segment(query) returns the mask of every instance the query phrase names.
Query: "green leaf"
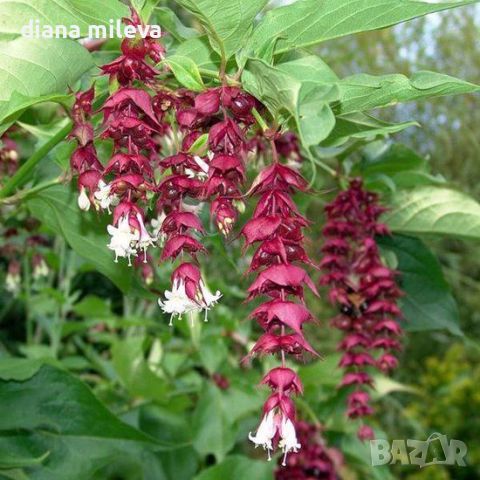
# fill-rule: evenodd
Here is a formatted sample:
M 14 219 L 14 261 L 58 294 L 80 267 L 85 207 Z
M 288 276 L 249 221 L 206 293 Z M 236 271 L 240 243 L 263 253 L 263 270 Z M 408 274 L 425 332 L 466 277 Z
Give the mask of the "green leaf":
M 238 455 L 233 455 L 228 457 L 221 463 L 207 469 L 193 479 L 196 480 L 221 480 L 230 479 L 234 480 L 238 479 L 269 480 L 273 479 L 273 471 L 275 468 L 275 463 L 250 459 L 246 457 Z
M 176 0 L 178 4 L 185 8 L 195 16 L 201 24 L 207 34 L 212 47 L 219 55 L 227 60 L 236 52 L 237 52 L 252 29 L 253 21 L 257 15 L 264 7 L 268 0 L 234 0 L 230 1 L 218 0 Z
M 317 63 L 300 60 L 274 67 L 258 59 L 250 59 L 242 76 L 242 80 L 244 88 L 262 101 L 269 109 L 274 117 L 279 118 L 286 124 L 292 117 L 297 126 L 301 141 L 306 148 L 319 143 L 327 137 L 335 125 L 335 118 L 329 104 L 339 99 L 339 91 L 335 84 L 327 81 L 323 82 L 322 78 L 330 79 L 333 73 L 319 58 Z
M 68 98 L 65 94 L 67 87 L 73 86 L 80 76 L 93 66 L 91 55 L 77 42 L 70 40 L 34 40 L 21 37 L 7 42 L 0 42 L 0 83 L 3 87 L 0 91 L 0 124 L 30 106 L 43 101 L 53 101 L 62 102 Z
M 322 147 L 332 148 L 342 146 L 350 140 L 372 140 L 376 137 L 381 136 L 385 136 L 392 133 L 396 133 L 412 126 L 419 126 L 416 122 L 391 123 L 383 121 L 363 113 L 354 113 L 337 117 L 335 126 L 331 133 L 322 143 Z
M 93 477 L 94 472 L 106 465 L 122 462 L 141 463 L 142 456 L 152 450 L 169 448 L 164 444 L 160 444 L 136 429 L 122 422 L 97 400 L 88 387 L 68 373 L 49 366 L 44 366 L 32 377 L 26 381 L 0 381 L 0 410 L 9 414 L 0 417 L 0 451 L 21 452 L 35 458 L 50 452 L 40 468 L 36 467 L 32 472 L 31 478 L 37 480 L 64 480 L 67 471 L 69 480 L 82 480 Z
M 225 361 L 228 355 L 228 351 L 224 339 L 216 335 L 212 335 L 202 338 L 199 350 L 199 354 L 202 364 L 208 372 L 211 375 L 218 371 L 220 367 Z
M 393 231 L 403 233 L 449 235 L 454 237 L 470 239 L 480 239 L 480 204 L 466 194 L 447 188 L 431 186 L 424 186 L 409 190 L 399 191 L 393 195 L 391 202 L 392 206 L 383 219 Z
M 321 0 L 299 0 L 290 5 L 270 10 L 255 29 L 247 45 L 248 55 L 256 54 L 273 38 L 278 39 L 274 53 L 278 54 L 306 47 L 331 39 L 355 33 L 386 27 L 430 13 L 464 5 L 475 4 L 477 0 L 442 1 L 401 0 Z
M 341 80 L 338 84 L 340 91 L 340 100 L 334 111 L 341 114 L 370 110 L 395 104 L 439 96 L 470 93 L 480 91 L 480 86 L 443 74 L 426 71 L 421 71 L 414 74 L 410 79 L 400 74 L 394 74 L 382 76 L 375 76 L 364 74 L 355 75 Z
M 23 27 L 31 21 L 37 20 L 41 32 L 44 25 L 65 25 L 68 29 L 72 24 L 79 27 L 81 36 L 88 36 L 89 25 L 104 25 L 109 26 L 109 19 L 116 20 L 129 15 L 128 9 L 120 0 L 103 0 L 101 9 L 93 2 L 82 0 L 57 0 L 53 1 L 33 0 L 26 2 L 21 0 L 0 1 L 0 37 L 21 35 Z M 38 43 L 43 43 L 43 39 L 37 40 Z
M 106 226 L 110 220 L 104 215 L 99 217 L 94 211 L 82 212 L 77 205 L 77 193 L 73 189 L 63 185 L 57 185 L 36 193 L 27 199 L 26 203 L 33 216 L 37 218 L 47 227 L 54 232 L 64 237 L 67 242 L 74 251 L 87 260 L 101 273 L 106 276 L 125 293 L 141 289 L 134 280 L 134 272 L 127 266 L 126 262 L 115 263 L 113 253 L 107 248 L 108 238 Z
M 33 466 L 41 464 L 48 456 L 51 452 L 46 452 L 42 455 L 37 457 L 25 456 L 20 456 L 2 451 L 0 454 L 0 469 L 6 469 L 21 468 Z
M 25 380 L 33 376 L 40 368 L 44 362 L 40 359 L 29 359 L 17 358 L 11 357 L 13 358 L 0 358 L 0 379 L 5 380 L 16 380 L 20 381 Z
M 459 325 L 459 314 L 456 302 L 451 293 L 437 259 L 421 240 L 411 237 L 396 235 L 392 237 L 379 237 L 378 242 L 383 251 L 395 253 L 398 263 L 397 269 L 400 273 L 399 278 L 400 287 L 406 295 L 398 301 L 406 321 L 401 324 L 406 331 L 414 331 L 439 330 L 445 329 L 456 335 L 462 335 Z
M 393 190 L 400 188 L 412 188 L 421 185 L 441 184 L 445 181 L 440 177 L 435 177 L 430 174 L 430 167 L 428 162 L 422 157 L 412 150 L 405 146 L 400 144 L 394 144 L 375 155 L 371 156 L 365 155 L 362 161 L 352 169 L 352 174 L 356 175 L 360 175 L 364 178 L 366 186 L 370 189 L 384 189 L 385 180 L 393 185 Z
M 175 51 L 175 55 L 188 57 L 194 61 L 199 69 L 202 69 L 218 73 L 218 67 L 220 63 L 220 58 L 210 47 L 206 36 L 197 37 L 191 38 L 181 43 Z
M 146 339 L 142 336 L 135 336 L 117 340 L 112 347 L 112 359 L 113 365 L 123 384 L 132 395 L 136 396 L 140 396 L 150 400 L 155 400 L 164 403 L 167 401 L 167 387 L 166 382 L 151 370 L 144 357 L 144 351 L 143 346 Z
M 180 84 L 189 89 L 195 91 L 202 91 L 205 87 L 196 64 L 192 59 L 185 56 L 173 55 L 167 58 L 161 62 L 167 64 Z
M 210 383 L 206 383 L 200 397 L 193 416 L 193 430 L 194 436 L 193 445 L 195 449 L 199 454 L 203 455 L 214 454 L 217 460 L 221 462 L 234 445 L 236 433 L 232 427 L 232 423 L 229 416 L 228 408 L 224 401 L 222 393 L 216 386 Z
M 162 26 L 162 29 L 168 31 L 176 40 L 180 42 L 189 38 L 191 38 L 197 35 L 197 32 L 193 29 L 185 26 L 180 20 L 177 16 L 174 11 L 166 7 L 158 7 L 155 9 L 156 17 L 160 25 Z

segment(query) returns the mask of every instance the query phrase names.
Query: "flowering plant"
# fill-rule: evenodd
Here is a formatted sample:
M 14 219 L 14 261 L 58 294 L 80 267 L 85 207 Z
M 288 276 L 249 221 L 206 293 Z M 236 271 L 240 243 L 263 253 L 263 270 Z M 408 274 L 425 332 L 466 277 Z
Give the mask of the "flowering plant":
M 174 11 L 153 1 L 105 1 L 105 13 L 79 2 L 59 0 L 67 20 L 109 22 L 108 14 L 132 28 L 146 33 L 148 24 L 161 24 L 163 36 L 143 35 L 108 41 L 52 39 L 51 52 L 39 40 L 9 39 L 15 77 L 22 78 L 23 91 L 7 91 L 8 101 L 0 103 L 0 213 L 5 220 L 0 251 L 7 297 L 21 305 L 21 334 L 13 329 L 0 364 L 0 406 L 29 411 L 0 423 L 0 441 L 20 456 L 0 462 L 0 470 L 31 473 L 33 478 L 174 478 L 337 479 L 350 470 L 371 479 L 367 442 L 382 434 L 381 407 L 386 390 L 414 390 L 386 377 L 402 365 L 409 332 L 430 329 L 460 333 L 454 302 L 437 261 L 417 234 L 479 237 L 480 207 L 473 199 L 440 183 L 428 170 L 425 160 L 387 137 L 412 126 L 412 122 L 388 123 L 372 116 L 370 112 L 400 102 L 479 90 L 476 85 L 443 74 L 421 71 L 409 78 L 399 75 L 338 77 L 322 58 L 305 50 L 329 39 L 384 27 L 470 2 L 393 1 L 345 2 L 301 0 L 276 8 L 262 0 L 229 3 L 218 0 L 177 0 Z M 42 80 L 38 88 L 28 87 L 40 66 L 56 80 Z M 55 7 L 32 1 L 46 18 L 57 18 Z M 436 301 L 442 309 L 440 318 L 426 314 Z M 37 126 L 48 113 L 48 128 Z M 19 344 L 24 325 L 26 342 Z

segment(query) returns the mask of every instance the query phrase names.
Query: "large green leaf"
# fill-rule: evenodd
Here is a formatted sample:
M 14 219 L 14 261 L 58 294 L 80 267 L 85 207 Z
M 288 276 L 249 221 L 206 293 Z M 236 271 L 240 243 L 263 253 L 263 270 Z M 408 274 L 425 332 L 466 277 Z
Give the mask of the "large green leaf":
M 182 6 L 192 13 L 199 21 L 202 25 L 209 38 L 211 45 L 216 52 L 227 59 L 237 52 L 244 41 L 246 36 L 251 32 L 254 19 L 257 15 L 264 7 L 268 0 L 233 0 L 229 1 L 219 0 L 175 0 Z
M 211 454 L 215 455 L 217 461 L 222 461 L 227 453 L 234 445 L 236 433 L 232 427 L 232 423 L 228 414 L 228 410 L 224 400 L 222 392 L 214 385 L 210 384 L 206 384 L 200 396 L 193 418 L 193 429 L 194 437 L 193 446 L 198 453 L 204 455 Z
M 136 429 L 122 422 L 98 401 L 87 386 L 66 372 L 50 366 L 44 366 L 32 377 L 26 381 L 0 381 L 0 410 L 9 414 L 0 417 L 0 449 L 35 459 L 50 452 L 43 462 L 41 467 L 32 469 L 28 477 L 35 480 L 82 480 L 92 477 L 93 473 L 105 465 L 126 461 L 140 464 L 143 456 L 152 450 L 167 448 L 164 444 L 160 444 Z
M 259 59 L 250 59 L 243 73 L 242 80 L 245 89 L 261 100 L 277 118 L 281 117 L 286 124 L 292 117 L 297 125 L 302 144 L 307 147 L 316 145 L 327 137 L 335 125 L 335 118 L 329 104 L 339 99 L 339 92 L 337 86 L 330 81 L 334 73 L 319 59 L 317 63 L 303 60 L 296 61 L 278 66 L 272 66 Z
M 439 262 L 429 249 L 419 239 L 400 235 L 379 238 L 378 241 L 383 251 L 393 252 L 398 262 L 397 269 L 400 273 L 399 280 L 401 288 L 405 294 L 399 301 L 405 320 L 401 325 L 406 331 L 420 331 L 446 329 L 456 335 L 462 335 L 459 325 L 459 314 L 456 302 L 443 275 Z
M 115 342 L 112 348 L 112 359 L 113 365 L 123 384 L 132 395 L 142 397 L 151 400 L 155 400 L 164 403 L 167 401 L 167 385 L 165 380 L 161 378 L 151 370 L 144 357 L 143 345 L 146 339 L 142 336 L 132 336 L 124 339 L 120 339 Z
M 409 190 L 402 190 L 393 195 L 391 209 L 383 218 L 393 231 L 403 233 L 448 235 L 461 238 L 480 239 L 480 204 L 466 194 L 451 189 L 431 186 L 424 186 Z
M 326 139 L 322 143 L 322 147 L 331 148 L 335 148 L 340 147 L 350 140 L 358 141 L 363 140 L 367 141 L 375 139 L 378 136 L 386 136 L 390 134 L 399 132 L 412 126 L 419 126 L 416 122 L 391 123 L 383 121 L 366 114 L 358 112 L 337 117 L 335 127 Z
M 0 359 L 0 379 L 5 380 L 25 380 L 32 377 L 40 368 L 44 363 L 44 361 L 40 359 L 33 359 L 10 357 Z
M 479 92 L 480 86 L 446 75 L 427 71 L 421 71 L 414 74 L 410 79 L 400 74 L 394 74 L 382 76 L 375 76 L 364 74 L 355 75 L 341 80 L 338 84 L 340 91 L 340 100 L 335 109 L 336 113 L 342 114 L 370 110 L 400 103 L 438 96 Z
M 313 45 L 323 41 L 355 33 L 382 28 L 433 12 L 439 11 L 459 6 L 477 3 L 477 0 L 461 0 L 455 1 L 431 0 L 427 1 L 414 0 L 299 0 L 292 4 L 269 11 L 255 29 L 248 43 L 247 53 L 256 55 L 273 39 L 277 39 L 275 54 L 283 53 L 288 51 Z
M 175 51 L 175 55 L 187 57 L 194 61 L 198 68 L 206 70 L 210 70 L 216 73 L 218 72 L 218 66 L 220 63 L 220 58 L 217 53 L 211 50 L 206 36 L 202 36 L 191 38 L 181 43 Z
M 376 148 L 377 144 L 371 144 L 366 148 L 361 162 L 357 163 L 352 170 L 352 174 L 362 176 L 365 182 L 366 186 L 370 189 L 396 190 L 398 188 L 413 188 L 421 185 L 444 184 L 444 179 L 439 176 L 433 176 L 430 172 L 430 166 L 426 159 L 422 157 L 412 150 L 405 146 L 400 144 L 393 144 L 388 147 L 382 142 L 383 147 L 379 152 Z M 373 155 L 369 153 L 373 150 Z
M 254 460 L 238 455 L 233 455 L 228 457 L 221 463 L 205 470 L 200 475 L 196 476 L 194 480 L 223 480 L 227 479 L 236 480 L 242 480 L 246 479 L 257 480 L 271 480 L 273 477 L 273 470 L 275 467 L 275 462 L 270 462 Z
M 69 86 L 73 86 L 80 76 L 93 66 L 92 58 L 88 51 L 78 43 L 72 40 L 55 39 L 42 41 L 20 37 L 12 41 L 0 42 L 0 94 L 0 124 L 24 109 L 36 103 L 43 101 L 63 101 L 67 98 L 65 94 Z
M 119 287 L 122 291 L 126 293 L 137 287 L 134 271 L 123 262 L 115 263 L 112 253 L 107 247 L 108 237 L 106 226 L 110 219 L 105 215 L 98 215 L 94 212 L 82 212 L 77 205 L 77 192 L 65 185 L 57 185 L 39 192 L 28 198 L 27 205 L 33 215 L 54 232 L 64 237 L 73 250 L 92 264 L 98 271 L 106 276 Z
M 118 0 L 102 0 L 100 9 L 96 3 L 89 0 L 31 0 L 27 2 L 22 0 L 0 0 L 0 37 L 21 35 L 23 27 L 31 21 L 37 21 L 40 29 L 45 25 L 55 26 L 64 24 L 68 29 L 72 24 L 79 27 L 81 36 L 88 36 L 89 25 L 104 25 L 109 26 L 109 20 L 116 20 L 129 14 L 127 6 Z M 36 40 L 40 43 L 44 40 Z

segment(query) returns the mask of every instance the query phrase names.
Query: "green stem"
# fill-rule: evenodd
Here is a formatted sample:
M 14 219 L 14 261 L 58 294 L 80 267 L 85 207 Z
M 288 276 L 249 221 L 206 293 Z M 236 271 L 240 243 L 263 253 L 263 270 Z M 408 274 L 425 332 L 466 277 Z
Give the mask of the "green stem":
M 44 182 L 30 189 L 22 190 L 11 196 L 6 198 L 0 198 L 0 204 L 5 204 L 9 205 L 17 203 L 24 199 L 32 194 L 37 193 L 52 186 L 62 183 L 62 177 L 57 178 Z
M 49 140 L 43 145 L 22 165 L 14 176 L 8 181 L 0 192 L 0 199 L 10 195 L 19 187 L 23 186 L 28 180 L 29 176 L 32 171 L 43 158 L 59 143 L 70 133 L 73 124 L 70 120 L 67 125 L 60 130 Z
M 260 114 L 256 109 L 257 108 L 253 108 L 252 111 L 252 113 L 257 122 L 262 129 L 263 132 L 266 132 L 268 130 L 268 126 L 265 121 Z

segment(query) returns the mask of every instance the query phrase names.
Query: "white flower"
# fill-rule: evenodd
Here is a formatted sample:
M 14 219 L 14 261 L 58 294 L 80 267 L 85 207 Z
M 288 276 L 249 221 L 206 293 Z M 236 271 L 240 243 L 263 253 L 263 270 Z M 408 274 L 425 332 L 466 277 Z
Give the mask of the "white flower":
M 183 314 L 199 311 L 201 308 L 198 304 L 187 296 L 184 282 L 180 280 L 177 280 L 173 282 L 172 291 L 166 290 L 164 294 L 166 299 L 163 302 L 160 298 L 158 302 L 163 312 L 171 314 L 169 326 L 172 326 L 174 317 L 178 316 L 180 319 Z
M 274 410 L 272 409 L 264 416 L 257 430 L 256 435 L 254 435 L 250 432 L 248 436 L 249 440 L 255 443 L 255 447 L 262 446 L 266 451 L 267 449 L 268 460 L 271 461 L 271 456 L 270 452 L 273 450 L 272 441 L 276 433 L 277 427 L 276 429 Z
M 221 292 L 218 289 L 213 295 L 210 291 L 203 281 L 204 280 L 200 280 L 199 284 L 202 304 L 205 311 L 205 321 L 208 321 L 207 314 L 208 316 L 208 310 L 217 303 L 222 296 Z
M 161 232 L 161 228 L 166 217 L 166 214 L 162 211 L 157 217 L 156 219 L 152 219 L 150 222 L 152 229 L 152 234 L 153 238 L 157 240 L 160 246 L 164 246 L 163 245 L 166 239 L 166 235 L 165 234 Z
M 286 464 L 286 460 L 288 452 L 294 452 L 296 453 L 301 446 L 298 442 L 294 425 L 291 420 L 287 417 L 283 415 L 281 423 L 279 447 L 283 450 L 284 456 L 282 464 L 284 467 Z
M 193 157 L 195 162 L 200 168 L 201 171 L 195 171 L 191 169 L 185 169 L 185 172 L 188 177 L 191 178 L 205 179 L 208 177 L 209 165 L 199 156 L 197 155 Z
M 139 239 L 139 233 L 136 229 L 133 233 L 129 222 L 128 217 L 124 216 L 120 220 L 117 227 L 110 225 L 107 226 L 107 230 L 111 237 L 110 243 L 106 246 L 115 252 L 115 262 L 118 262 L 118 257 L 127 257 L 129 262 L 129 266 L 131 266 L 131 255 L 136 256 L 137 252 L 135 246 Z
M 81 187 L 80 194 L 79 194 L 77 202 L 80 209 L 84 211 L 88 211 L 90 207 L 91 204 L 88 196 L 86 193 L 86 189 L 83 187 Z
M 144 263 L 147 263 L 147 259 L 146 252 L 147 248 L 154 245 L 154 238 L 151 237 L 146 229 L 141 215 L 138 212 L 136 216 L 140 226 L 140 231 L 139 238 L 136 245 L 138 248 L 143 250 L 144 254 Z
M 7 291 L 13 294 L 16 294 L 20 290 L 21 278 L 19 274 L 8 273 L 5 280 L 5 287 Z
M 41 259 L 38 264 L 34 266 L 33 272 L 32 274 L 34 279 L 39 279 L 39 278 L 48 276 L 49 272 L 49 269 L 46 263 L 43 259 Z
M 95 198 L 102 209 L 107 209 L 110 214 L 110 205 L 116 206 L 119 202 L 119 198 L 116 194 L 111 194 L 111 188 L 110 184 L 106 184 L 103 180 L 99 180 L 98 187 L 94 194 Z

